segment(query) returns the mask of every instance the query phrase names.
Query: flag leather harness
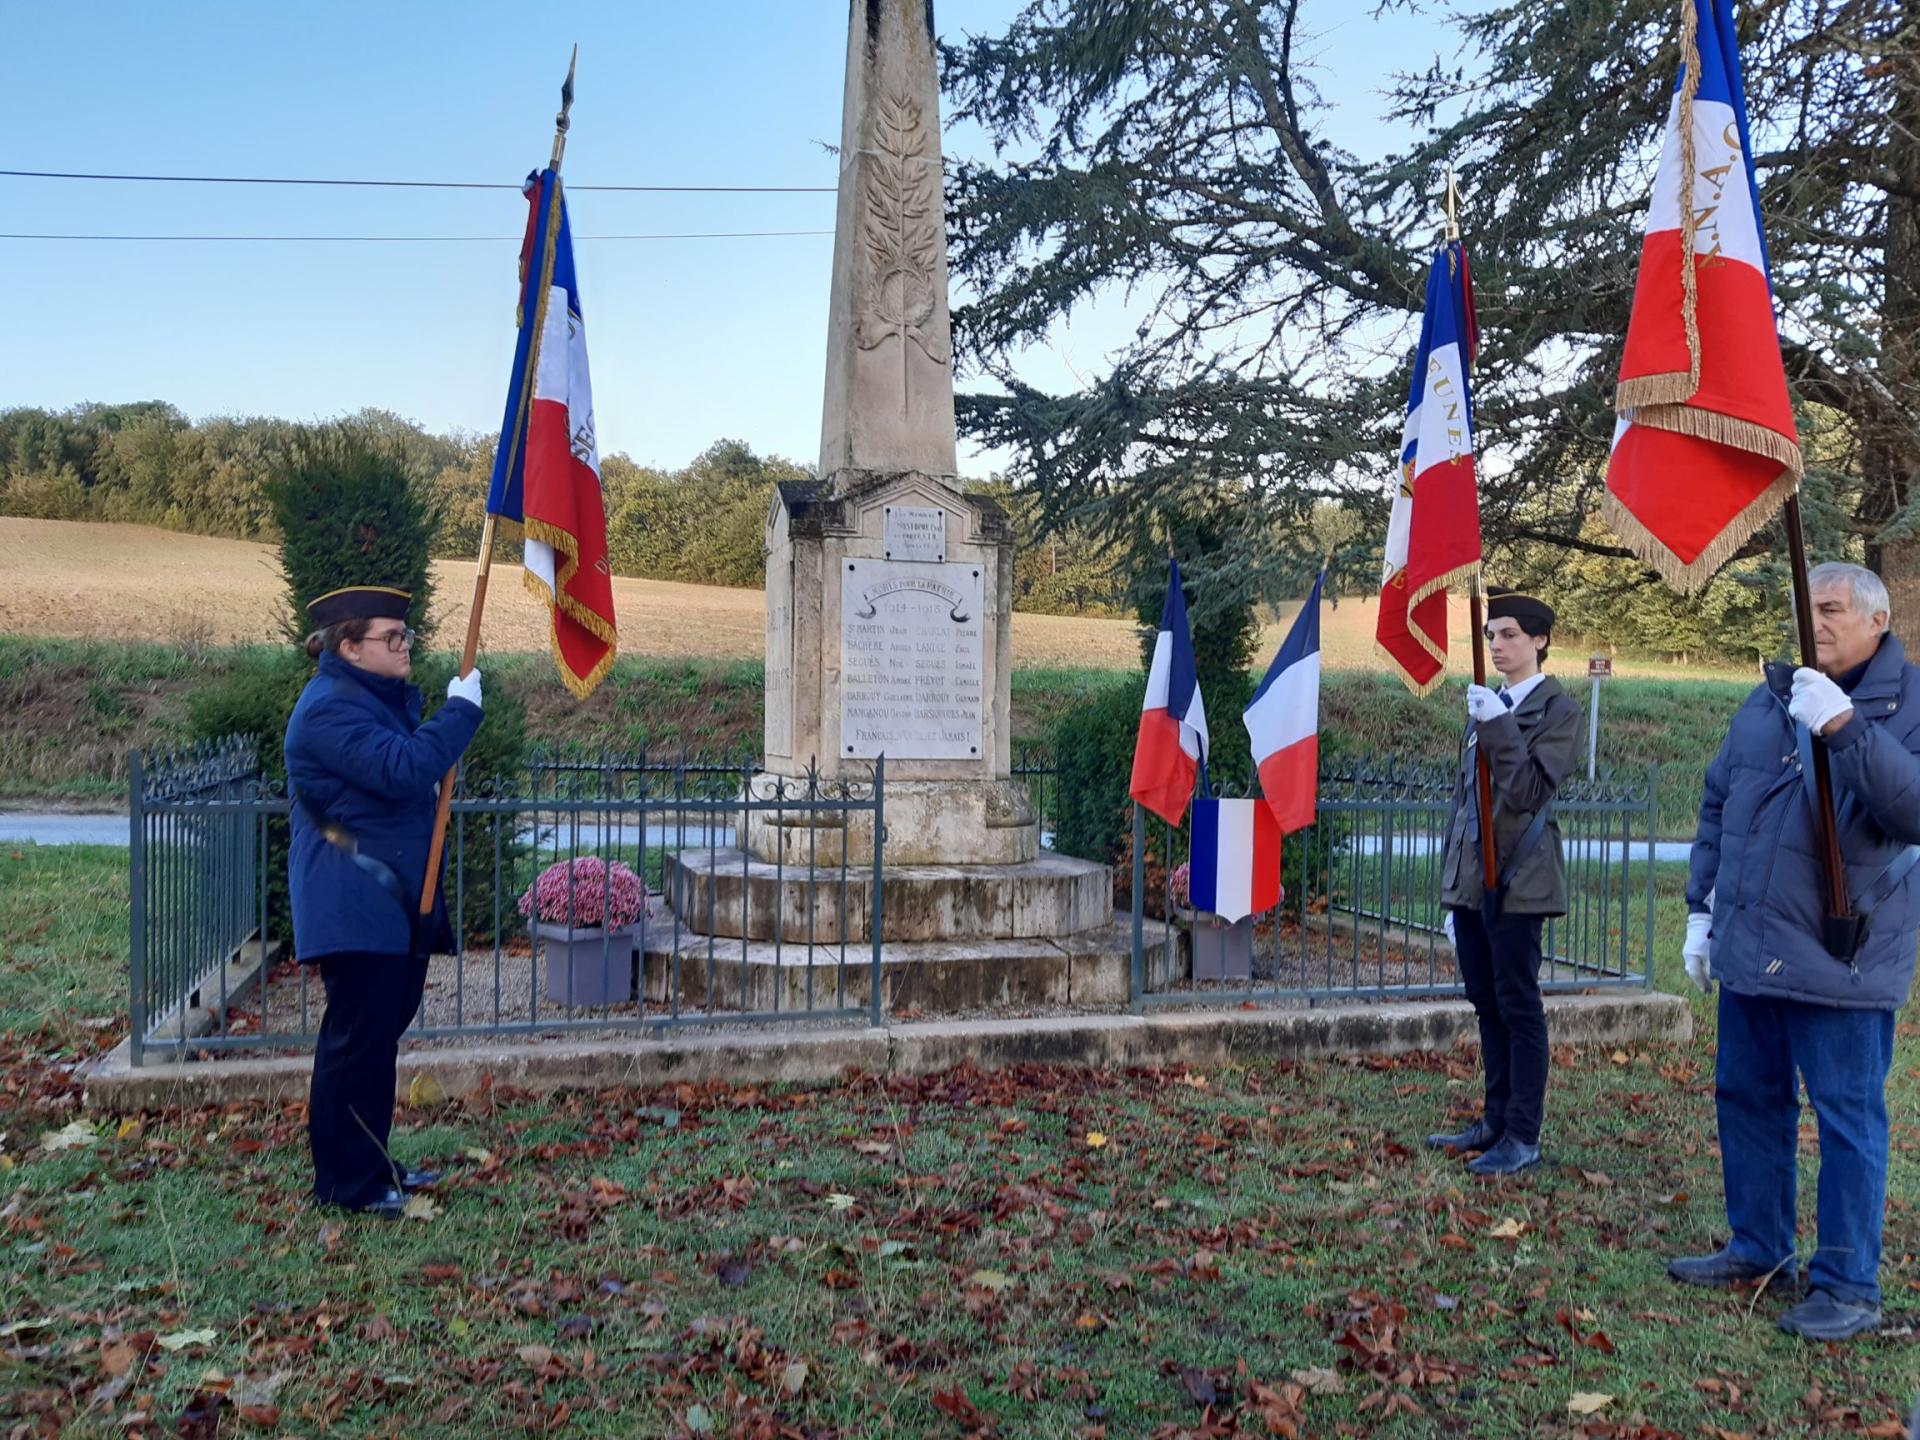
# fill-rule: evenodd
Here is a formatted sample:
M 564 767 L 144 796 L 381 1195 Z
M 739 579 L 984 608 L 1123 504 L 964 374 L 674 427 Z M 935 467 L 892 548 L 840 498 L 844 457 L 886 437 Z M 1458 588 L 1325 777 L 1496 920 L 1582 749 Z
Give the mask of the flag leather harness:
M 1823 915 L 1823 945 L 1835 958 L 1852 965 L 1865 936 L 1873 912 L 1893 894 L 1920 862 L 1920 845 L 1909 845 L 1853 899 L 1852 913 L 1844 916 Z M 1809 804 L 1818 816 L 1819 805 L 1814 774 L 1811 732 L 1807 726 L 1794 722 L 1794 729 L 1800 771 Z
M 293 797 L 308 821 L 327 842 L 345 854 L 356 867 L 370 878 L 399 908 L 407 926 L 409 957 L 419 957 L 425 953 L 421 940 L 421 916 L 409 901 L 405 886 L 393 868 L 383 861 L 360 850 L 355 835 L 302 795 L 294 792 Z
M 1506 894 L 1519 866 L 1541 842 L 1554 816 L 1554 803 L 1550 801 L 1538 811 L 1499 865 L 1496 887 L 1492 892 L 1482 891 L 1482 910 L 1484 923 L 1490 928 L 1500 920 Z M 1477 814 L 1478 798 L 1477 789 L 1470 785 L 1468 789 L 1471 804 Z M 1471 752 L 1478 743 L 1478 735 L 1470 733 L 1467 747 Z
M 428 953 L 423 941 L 423 917 L 409 899 L 407 889 L 393 868 L 378 858 L 360 851 L 356 836 L 342 824 L 290 786 L 289 794 L 318 833 L 330 844 L 344 853 L 355 867 L 365 874 L 399 907 L 407 929 L 409 957 L 418 958 Z
M 1490 892 L 1483 892 L 1482 907 L 1484 921 L 1490 927 L 1500 920 L 1506 893 L 1519 866 L 1540 843 L 1553 816 L 1554 805 L 1550 802 L 1535 813 L 1530 823 L 1500 864 L 1496 888 Z

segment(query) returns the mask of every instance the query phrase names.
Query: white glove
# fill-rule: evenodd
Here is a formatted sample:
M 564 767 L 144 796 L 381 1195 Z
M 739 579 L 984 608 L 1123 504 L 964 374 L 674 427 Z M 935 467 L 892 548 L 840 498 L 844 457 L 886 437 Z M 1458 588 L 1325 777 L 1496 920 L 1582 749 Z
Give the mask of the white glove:
M 1710 951 L 1711 914 L 1692 913 L 1688 915 L 1686 939 L 1683 946 L 1683 956 L 1686 974 L 1703 994 L 1711 992 Z
M 1455 935 L 1455 923 L 1453 910 L 1449 907 L 1443 911 L 1443 928 L 1449 944 L 1457 946 Z
M 1852 701 L 1835 682 L 1811 668 L 1801 667 L 1794 670 L 1789 710 L 1795 721 L 1806 726 L 1813 734 L 1824 734 L 1833 723 L 1850 717 L 1853 709 Z
M 1489 688 L 1476 684 L 1469 684 L 1466 691 L 1467 708 L 1470 719 L 1475 722 L 1484 723 L 1498 718 L 1509 712 L 1496 693 Z
M 447 694 L 449 700 L 458 699 L 465 700 L 476 708 L 482 708 L 482 695 L 481 674 L 477 668 L 463 677 L 456 674 L 448 683 Z

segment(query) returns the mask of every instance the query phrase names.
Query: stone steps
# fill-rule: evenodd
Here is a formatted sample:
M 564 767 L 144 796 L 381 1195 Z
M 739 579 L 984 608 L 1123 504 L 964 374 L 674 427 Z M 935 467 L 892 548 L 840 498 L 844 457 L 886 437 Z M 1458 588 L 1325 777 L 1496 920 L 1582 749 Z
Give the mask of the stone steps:
M 1107 866 L 1047 853 L 1016 865 L 890 865 L 882 871 L 882 938 L 887 942 L 964 942 L 1069 937 L 1112 923 L 1112 880 Z M 798 944 L 864 944 L 871 935 L 873 874 L 870 867 L 798 869 L 776 866 L 737 849 L 687 850 L 666 856 L 666 899 L 684 923 L 705 936 Z
M 1123 1006 L 1129 1001 L 1131 919 L 1109 911 L 1106 925 L 1055 939 L 1014 938 L 935 942 L 884 942 L 880 960 L 883 1007 L 937 1014 L 1015 1006 Z M 640 962 L 645 998 L 651 1003 L 666 1004 L 677 979 L 681 1010 L 805 1012 L 870 1005 L 873 954 L 868 944 L 800 945 L 711 936 L 681 929 L 676 938 L 671 919 L 650 925 Z M 1163 925 L 1147 921 L 1147 952 L 1154 961 L 1167 952 Z

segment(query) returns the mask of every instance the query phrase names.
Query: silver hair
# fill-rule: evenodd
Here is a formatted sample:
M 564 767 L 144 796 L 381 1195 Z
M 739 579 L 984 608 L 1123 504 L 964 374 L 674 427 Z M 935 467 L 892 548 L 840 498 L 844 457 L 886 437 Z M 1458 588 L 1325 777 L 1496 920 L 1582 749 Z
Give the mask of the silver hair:
M 1811 568 L 1808 578 L 1809 592 L 1827 584 L 1844 584 L 1848 587 L 1854 608 L 1864 616 L 1885 615 L 1890 625 L 1891 613 L 1889 592 L 1880 577 L 1866 567 L 1842 562 L 1826 562 Z

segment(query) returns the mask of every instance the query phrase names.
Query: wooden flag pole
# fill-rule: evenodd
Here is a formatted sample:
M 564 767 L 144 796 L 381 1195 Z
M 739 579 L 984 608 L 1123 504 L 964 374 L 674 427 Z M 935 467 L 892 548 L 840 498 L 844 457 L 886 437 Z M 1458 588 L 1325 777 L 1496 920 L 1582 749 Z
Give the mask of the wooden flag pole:
M 1822 743 L 1810 746 L 1821 840 L 1828 883 L 1829 916 L 1845 920 L 1852 912 L 1848 883 L 1839 841 L 1828 751 Z M 1789 544 L 1794 606 L 1802 666 L 1817 669 L 1817 653 L 1801 511 L 1797 491 L 1785 499 L 1783 517 Z
M 484 521 L 459 672 L 463 678 L 472 672 L 476 661 L 496 530 L 496 517 L 489 512 Z M 423 918 L 433 913 L 458 769 L 457 761 L 440 782 L 435 820 L 418 912 Z M 550 165 L 558 175 L 569 125 L 578 48 L 575 44 L 561 93 L 562 103 L 556 118 L 556 131 Z M 522 317 L 522 322 L 536 326 L 522 388 L 525 395 L 539 364 L 539 313 Z M 529 257 L 529 264 L 538 264 L 538 257 Z
M 1476 778 L 1484 888 L 1489 895 L 1498 889 L 1499 872 L 1494 823 L 1490 766 L 1483 749 L 1476 744 Z M 1470 614 L 1473 638 L 1472 642 L 1474 683 L 1483 687 L 1486 683 L 1486 661 L 1484 637 L 1485 615 L 1481 577 L 1475 573 L 1470 585 Z
M 1476 792 L 1484 890 L 1489 897 L 1498 890 L 1499 874 L 1490 767 L 1483 750 L 1476 743 Z M 1471 580 L 1469 590 L 1473 676 L 1474 685 L 1486 685 L 1485 612 L 1481 575 L 1476 571 Z M 1446 170 L 1445 192 L 1446 238 L 1449 243 L 1458 242 L 1462 236 L 1458 220 L 1458 192 L 1453 170 L 1450 164 Z

